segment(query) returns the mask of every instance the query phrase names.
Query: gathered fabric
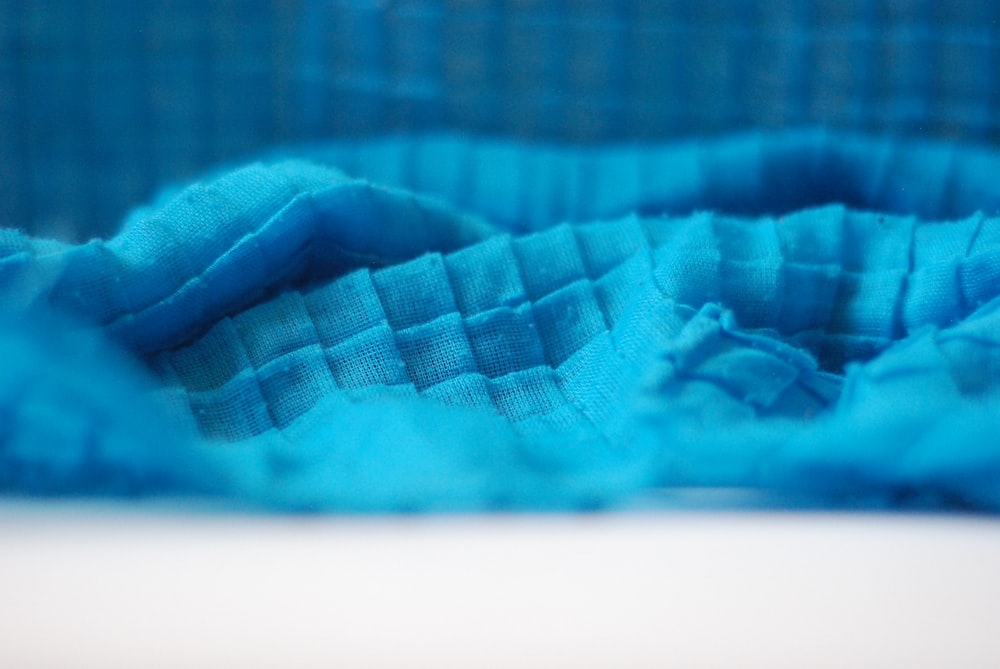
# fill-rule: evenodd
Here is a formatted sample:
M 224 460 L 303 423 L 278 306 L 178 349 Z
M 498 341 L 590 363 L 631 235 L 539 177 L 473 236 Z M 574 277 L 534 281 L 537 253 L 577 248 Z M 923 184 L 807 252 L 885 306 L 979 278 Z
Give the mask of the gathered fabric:
M 349 511 L 584 509 L 628 505 L 658 490 L 734 488 L 793 503 L 1000 509 L 1000 158 L 1000 154 L 966 146 L 808 130 L 735 135 L 697 142 L 574 148 L 436 134 L 305 147 L 214 172 L 133 212 L 114 236 L 77 245 L 0 229 L 0 487 L 22 494 L 176 495 L 212 497 L 266 509 Z

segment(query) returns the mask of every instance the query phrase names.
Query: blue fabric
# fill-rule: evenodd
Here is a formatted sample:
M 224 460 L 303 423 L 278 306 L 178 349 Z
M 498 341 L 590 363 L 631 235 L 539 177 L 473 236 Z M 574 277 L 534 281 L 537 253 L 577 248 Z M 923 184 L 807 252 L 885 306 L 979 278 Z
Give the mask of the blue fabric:
M 274 145 L 399 132 L 455 131 L 515 139 L 586 144 L 712 136 L 735 131 L 821 125 L 841 130 L 998 143 L 1000 134 L 1000 4 L 992 0 L 937 2 L 930 0 L 452 0 L 176 0 L 167 3 L 123 0 L 3 0 L 0 4 L 0 224 L 77 241 L 114 234 L 122 215 L 165 183 L 186 181 L 221 161 L 241 161 Z
M 220 496 L 265 508 L 369 511 L 582 508 L 618 505 L 662 486 L 733 486 L 838 503 L 1000 508 L 1000 217 L 1000 154 L 964 146 L 805 131 L 656 146 L 586 149 L 434 136 L 319 146 L 211 175 L 132 213 L 116 236 L 79 245 L 0 231 L 0 305 L 6 318 L 0 333 L 0 485 L 23 493 L 178 493 Z
M 998 510 L 995 340 L 1000 202 L 1000 4 L 861 0 L 747 1 L 282 0 L 149 3 L 10 0 L 0 3 L 0 490 L 33 494 L 186 494 L 273 509 L 375 510 L 584 508 L 624 504 L 661 488 L 724 486 L 767 492 L 781 503 L 942 506 Z

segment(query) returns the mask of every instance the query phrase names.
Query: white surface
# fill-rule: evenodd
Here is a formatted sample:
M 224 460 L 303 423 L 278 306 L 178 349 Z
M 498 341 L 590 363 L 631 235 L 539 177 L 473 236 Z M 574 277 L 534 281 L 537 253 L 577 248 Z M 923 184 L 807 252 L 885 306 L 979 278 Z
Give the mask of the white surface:
M 1000 660 L 1000 522 L 987 519 L 935 517 L 677 513 L 562 517 L 363 520 L 204 516 L 33 509 L 0 512 L 0 667 L 129 667 L 346 667 L 517 667 L 797 667 L 998 667 Z

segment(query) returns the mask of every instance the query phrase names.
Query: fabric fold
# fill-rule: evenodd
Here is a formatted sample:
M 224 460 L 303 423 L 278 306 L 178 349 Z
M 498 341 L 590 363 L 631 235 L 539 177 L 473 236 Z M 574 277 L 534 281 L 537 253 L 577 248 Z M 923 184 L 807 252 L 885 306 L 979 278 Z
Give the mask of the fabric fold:
M 11 491 L 84 493 L 165 492 L 219 496 L 260 508 L 347 511 L 592 508 L 625 504 L 662 486 L 731 486 L 829 502 L 1000 509 L 1000 448 L 996 448 L 1000 329 L 994 326 L 1000 294 L 1000 192 L 978 168 L 1000 160 L 976 149 L 799 131 L 668 146 L 575 149 L 441 138 L 401 138 L 367 144 L 305 148 L 302 157 L 219 172 L 136 214 L 114 238 L 74 246 L 6 231 L 0 235 L 0 301 L 11 324 L 5 358 L 46 353 L 19 333 L 53 312 L 63 320 L 49 367 L 79 338 L 104 339 L 93 360 L 35 380 L 52 392 L 20 393 L 26 368 L 9 364 L 1 374 L 7 431 L 0 443 L 3 488 Z M 111 417 L 49 439 L 44 428 L 75 419 L 60 388 L 101 367 L 78 409 L 83 418 L 106 404 Z M 94 448 L 140 405 L 155 414 L 156 435 L 115 437 L 115 448 Z

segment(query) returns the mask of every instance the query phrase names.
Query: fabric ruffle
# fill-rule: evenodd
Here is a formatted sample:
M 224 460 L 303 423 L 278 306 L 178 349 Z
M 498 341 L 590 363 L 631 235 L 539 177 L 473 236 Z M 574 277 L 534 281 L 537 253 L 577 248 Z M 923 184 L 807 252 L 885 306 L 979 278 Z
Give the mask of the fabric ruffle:
M 114 238 L 73 245 L 0 230 L 0 303 L 5 313 L 0 402 L 6 428 L 0 439 L 0 483 L 9 491 L 32 493 L 179 493 L 222 497 L 264 508 L 367 511 L 591 508 L 625 504 L 663 487 L 732 487 L 766 492 L 788 502 L 1000 508 L 1000 319 L 1000 187 L 1000 156 L 976 149 L 804 131 L 656 147 L 572 149 L 445 137 L 409 138 L 310 148 L 247 167 L 224 170 L 134 213 Z

